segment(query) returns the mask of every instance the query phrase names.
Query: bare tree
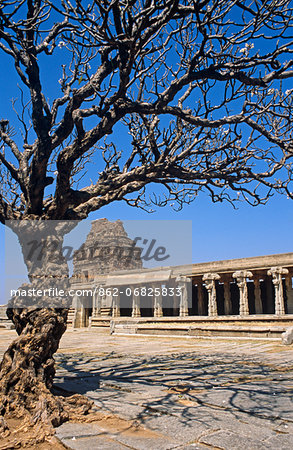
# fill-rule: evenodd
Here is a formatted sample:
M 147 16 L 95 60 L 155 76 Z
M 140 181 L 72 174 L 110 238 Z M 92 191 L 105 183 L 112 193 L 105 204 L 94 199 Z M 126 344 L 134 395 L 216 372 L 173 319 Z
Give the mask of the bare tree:
M 293 75 L 292 4 L 289 0 L 270 1 L 250 0 L 94 0 L 89 1 L 3 0 L 0 6 L 0 50 L 10 57 L 11 65 L 7 70 L 15 70 L 19 79 L 19 102 L 12 102 L 20 127 L 6 117 L 0 121 L 1 155 L 0 221 L 17 221 L 22 237 L 24 221 L 80 220 L 113 201 L 124 201 L 129 205 L 149 210 L 152 204 L 162 206 L 170 202 L 178 209 L 194 200 L 200 191 L 206 191 L 214 202 L 244 200 L 254 205 L 265 202 L 275 192 L 284 193 L 291 198 L 292 116 L 292 90 L 288 84 Z M 57 425 L 67 418 L 70 410 L 69 402 L 53 396 L 50 391 L 54 374 L 54 355 L 66 326 L 67 308 L 39 308 L 37 302 L 34 308 L 10 308 L 9 315 L 15 324 L 19 337 L 8 349 L 2 362 L 0 388 L 2 403 L 0 410 L 3 417 L 17 408 L 31 415 L 36 423 L 41 420 Z M 56 69 L 56 85 L 53 100 L 46 86 L 47 59 Z M 123 128 L 128 139 L 119 147 L 114 132 L 123 133 Z M 60 248 L 66 228 L 59 227 L 56 248 Z M 48 264 L 42 270 L 58 273 L 57 265 Z M 86 411 L 90 405 L 76 397 Z M 62 277 L 68 279 L 68 270 L 63 268 Z

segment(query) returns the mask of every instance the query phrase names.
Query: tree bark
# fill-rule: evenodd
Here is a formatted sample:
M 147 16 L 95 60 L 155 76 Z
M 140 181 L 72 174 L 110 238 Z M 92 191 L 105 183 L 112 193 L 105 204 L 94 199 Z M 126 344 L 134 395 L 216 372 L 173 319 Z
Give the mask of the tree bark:
M 51 288 L 62 290 L 66 293 L 69 287 L 69 274 L 67 262 L 63 256 L 62 249 L 64 234 L 64 228 L 54 229 L 55 233 L 47 229 L 38 234 L 38 224 L 32 234 L 32 230 L 19 225 L 17 230 L 24 257 L 29 273 L 30 284 L 26 284 L 21 287 L 21 292 L 28 292 L 33 289 L 41 291 L 44 295 L 28 297 L 24 296 L 16 296 L 10 300 L 7 315 L 13 322 L 19 336 L 9 347 L 5 353 L 0 366 L 0 418 L 15 416 L 27 419 L 32 427 L 41 422 L 43 430 L 47 427 L 47 433 L 53 433 L 53 427 L 59 425 L 66 420 L 73 414 L 86 413 L 91 408 L 92 402 L 81 396 L 75 396 L 68 398 L 53 395 L 51 390 L 55 373 L 53 354 L 57 351 L 61 337 L 65 331 L 69 304 L 67 296 L 57 296 L 51 297 L 44 293 Z M 35 247 L 42 252 L 32 252 L 31 240 L 33 234 L 38 244 L 43 244 Z M 7 426 L 2 418 L 2 431 Z M 46 227 L 42 222 L 41 227 Z M 74 410 L 72 404 L 74 400 Z
M 42 417 L 48 420 L 55 426 L 63 422 L 67 417 L 63 412 L 58 401 L 54 401 L 50 391 L 55 373 L 53 354 L 57 351 L 61 337 L 66 329 L 67 309 L 43 309 L 8 309 L 8 316 L 14 323 L 19 336 L 9 347 L 5 353 L 0 368 L 0 381 L 1 415 L 17 410 L 23 414 L 26 410 L 33 416 L 33 420 L 37 420 L 39 415 L 47 414 L 48 418 Z

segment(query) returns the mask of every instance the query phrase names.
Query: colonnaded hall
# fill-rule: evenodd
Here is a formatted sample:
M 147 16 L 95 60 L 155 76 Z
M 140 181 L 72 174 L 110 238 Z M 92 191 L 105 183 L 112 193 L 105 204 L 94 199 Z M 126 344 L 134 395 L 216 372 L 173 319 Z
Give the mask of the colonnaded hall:
M 75 296 L 68 318 L 68 325 L 74 328 L 87 327 L 92 328 L 109 327 L 112 333 L 129 334 L 146 334 L 199 336 L 231 336 L 263 338 L 278 338 L 288 327 L 293 325 L 293 292 L 292 285 L 293 263 L 293 253 L 288 253 L 176 266 L 164 266 L 151 269 L 143 268 L 140 248 L 128 236 L 121 221 L 110 222 L 106 219 L 99 219 L 92 222 L 92 227 L 82 246 L 74 254 L 74 268 L 71 285 L 79 294 Z M 86 291 L 88 295 L 79 295 Z

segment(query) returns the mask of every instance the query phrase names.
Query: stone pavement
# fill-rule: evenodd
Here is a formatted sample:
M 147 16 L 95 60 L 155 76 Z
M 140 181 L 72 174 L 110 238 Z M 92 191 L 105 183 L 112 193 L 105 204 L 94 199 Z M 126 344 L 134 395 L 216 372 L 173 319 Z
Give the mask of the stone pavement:
M 56 387 L 86 395 L 94 401 L 96 410 L 104 415 L 104 419 L 94 423 L 66 423 L 57 429 L 57 436 L 68 449 L 119 449 L 226 449 L 293 449 L 293 443 L 293 346 L 283 346 L 277 342 L 242 340 L 213 340 L 177 338 L 128 337 L 110 336 L 105 332 L 76 330 L 65 332 L 56 358 L 58 366 L 55 382 Z M 10 330 L 6 330 L 6 345 L 9 336 Z M 2 330 L 0 336 L 0 352 L 2 339 Z

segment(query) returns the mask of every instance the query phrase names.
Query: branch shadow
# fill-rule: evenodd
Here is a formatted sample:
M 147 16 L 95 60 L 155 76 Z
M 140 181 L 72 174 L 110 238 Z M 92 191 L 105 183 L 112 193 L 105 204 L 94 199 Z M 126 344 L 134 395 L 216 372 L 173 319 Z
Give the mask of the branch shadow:
M 131 356 L 110 352 L 99 356 L 72 354 L 57 354 L 58 370 L 56 380 L 57 387 L 76 393 L 84 394 L 94 401 L 97 408 L 110 414 L 115 414 L 133 420 L 140 425 L 153 424 L 173 420 L 192 428 L 196 425 L 209 426 L 212 422 L 215 428 L 228 415 L 237 420 L 244 415 L 255 418 L 270 420 L 293 420 L 293 412 L 292 390 L 290 382 L 292 373 L 271 366 L 258 364 L 260 363 L 247 358 L 226 355 L 200 356 L 194 353 L 156 356 Z

